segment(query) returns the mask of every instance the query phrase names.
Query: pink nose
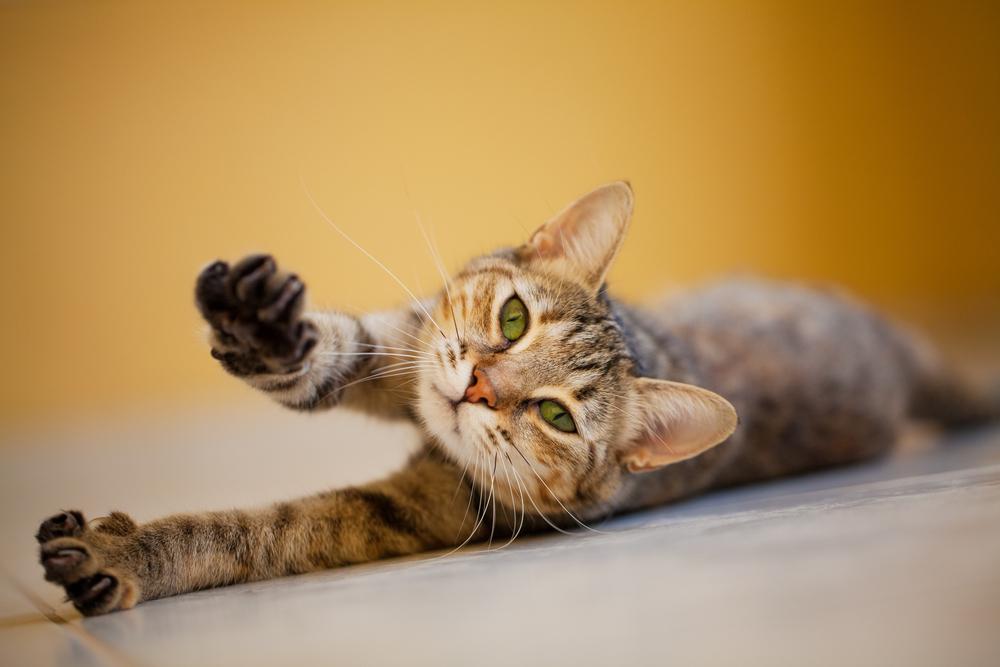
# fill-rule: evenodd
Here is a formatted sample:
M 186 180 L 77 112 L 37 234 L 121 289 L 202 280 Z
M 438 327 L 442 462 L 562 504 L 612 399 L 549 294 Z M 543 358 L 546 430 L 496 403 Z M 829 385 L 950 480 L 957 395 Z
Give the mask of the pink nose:
M 465 392 L 464 400 L 473 403 L 484 401 L 491 408 L 495 408 L 497 403 L 497 399 L 495 391 L 486 374 L 477 368 L 473 370 L 473 376 L 468 387 Z

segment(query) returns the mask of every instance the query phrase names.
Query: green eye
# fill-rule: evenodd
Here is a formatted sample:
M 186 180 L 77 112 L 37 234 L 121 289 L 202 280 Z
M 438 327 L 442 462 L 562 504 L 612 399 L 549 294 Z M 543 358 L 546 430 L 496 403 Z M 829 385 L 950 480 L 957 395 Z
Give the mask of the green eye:
M 569 412 L 560 404 L 551 400 L 543 400 L 539 405 L 539 411 L 544 420 L 559 430 L 564 432 L 571 433 L 576 432 L 576 426 Z
M 501 330 L 505 338 L 509 341 L 515 341 L 523 335 L 527 327 L 527 309 L 521 300 L 516 297 L 512 297 L 503 305 L 500 315 L 500 322 Z

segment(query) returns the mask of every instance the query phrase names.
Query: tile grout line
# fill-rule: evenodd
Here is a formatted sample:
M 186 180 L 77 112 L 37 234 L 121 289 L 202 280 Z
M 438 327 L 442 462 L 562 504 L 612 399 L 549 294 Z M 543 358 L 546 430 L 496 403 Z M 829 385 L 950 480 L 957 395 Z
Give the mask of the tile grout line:
M 52 607 L 36 594 L 31 591 L 7 571 L 6 568 L 0 567 L 0 571 L 9 582 L 45 619 L 68 632 L 89 648 L 104 661 L 112 665 L 120 665 L 126 667 L 138 667 L 138 663 L 115 647 L 105 642 L 62 616 Z

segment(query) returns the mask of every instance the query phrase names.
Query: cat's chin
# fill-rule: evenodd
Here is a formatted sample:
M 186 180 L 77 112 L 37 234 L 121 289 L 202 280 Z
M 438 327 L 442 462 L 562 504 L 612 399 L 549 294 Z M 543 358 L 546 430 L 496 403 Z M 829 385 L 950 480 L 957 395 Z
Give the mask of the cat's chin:
M 464 464 L 467 459 L 474 459 L 479 438 L 485 427 L 493 425 L 487 408 L 465 402 L 451 400 L 430 382 L 423 387 L 417 404 L 420 415 L 427 431 L 450 455 Z

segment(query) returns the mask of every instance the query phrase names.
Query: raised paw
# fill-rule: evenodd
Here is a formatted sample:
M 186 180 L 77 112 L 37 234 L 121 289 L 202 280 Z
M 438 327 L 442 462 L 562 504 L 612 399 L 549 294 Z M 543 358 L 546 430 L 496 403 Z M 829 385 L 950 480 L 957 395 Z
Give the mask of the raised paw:
M 238 375 L 291 372 L 298 369 L 318 340 L 317 330 L 313 324 L 301 317 L 306 287 L 296 275 L 279 271 L 273 257 L 266 255 L 251 255 L 232 267 L 220 260 L 205 268 L 196 280 L 196 302 L 203 316 L 212 327 L 215 335 L 212 353 L 229 370 Z
M 109 531 L 100 526 L 93 531 L 88 528 L 81 513 L 75 510 L 57 514 L 42 523 L 35 538 L 40 542 L 40 561 L 45 571 L 45 579 L 64 587 L 68 599 L 84 615 L 94 615 L 134 606 L 138 600 L 138 587 L 135 579 L 119 569 L 109 566 L 102 554 L 102 549 L 106 551 L 114 537 L 122 535 L 121 531 L 127 528 L 125 521 L 134 526 L 128 516 L 113 512 Z

